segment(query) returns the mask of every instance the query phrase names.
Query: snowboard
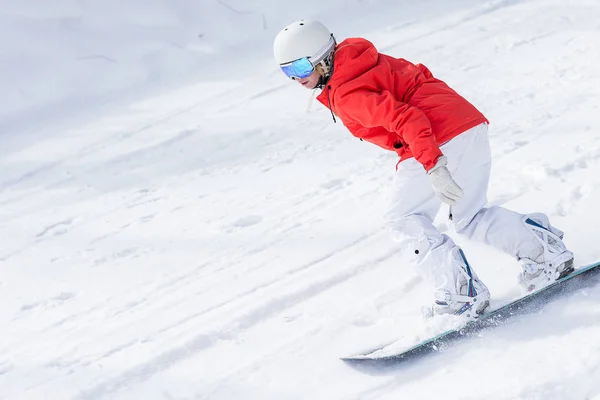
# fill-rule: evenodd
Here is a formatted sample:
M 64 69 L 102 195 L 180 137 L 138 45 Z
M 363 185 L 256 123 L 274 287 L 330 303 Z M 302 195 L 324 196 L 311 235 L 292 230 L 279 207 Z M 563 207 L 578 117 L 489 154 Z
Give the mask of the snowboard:
M 451 329 L 402 351 L 389 354 L 383 350 L 395 343 L 372 350 L 366 353 L 342 358 L 341 359 L 355 367 L 379 368 L 399 365 L 406 361 L 415 359 L 431 353 L 442 351 L 457 341 L 463 340 L 485 329 L 500 325 L 516 315 L 523 315 L 538 310 L 557 296 L 600 283 L 600 262 L 576 269 L 575 271 L 545 287 L 491 311 L 485 313 L 476 320 L 472 320 L 457 328 Z

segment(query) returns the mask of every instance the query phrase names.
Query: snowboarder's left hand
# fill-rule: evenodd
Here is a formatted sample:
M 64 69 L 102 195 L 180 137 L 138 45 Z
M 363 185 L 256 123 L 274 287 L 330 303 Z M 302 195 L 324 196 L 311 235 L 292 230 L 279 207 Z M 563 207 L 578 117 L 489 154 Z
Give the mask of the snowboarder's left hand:
M 446 166 L 447 164 L 447 159 L 444 155 L 438 158 L 436 165 L 427 172 L 430 177 L 434 192 L 440 200 L 452 206 L 455 205 L 457 200 L 463 197 L 463 191 L 459 185 L 454 181 Z

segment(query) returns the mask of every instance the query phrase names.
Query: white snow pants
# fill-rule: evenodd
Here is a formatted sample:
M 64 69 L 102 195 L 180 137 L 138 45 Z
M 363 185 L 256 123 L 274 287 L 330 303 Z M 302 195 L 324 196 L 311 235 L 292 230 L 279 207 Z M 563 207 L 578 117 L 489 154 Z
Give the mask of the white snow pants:
M 450 223 L 460 235 L 486 243 L 519 259 L 523 257 L 535 258 L 543 251 L 540 244 L 522 222 L 523 215 L 497 206 L 486 208 L 487 192 L 491 166 L 491 156 L 488 135 L 488 124 L 482 124 L 464 132 L 440 147 L 448 162 L 448 168 L 454 179 L 464 192 L 464 196 L 451 209 L 452 219 Z M 442 204 L 434 194 L 429 177 L 419 162 L 412 158 L 400 162 L 394 181 L 391 206 L 385 216 L 387 226 L 390 228 L 394 240 L 400 243 L 414 256 L 413 260 L 420 272 L 427 276 L 436 275 L 443 265 L 452 268 L 449 264 L 450 251 L 456 245 L 450 237 L 439 232 L 432 223 Z

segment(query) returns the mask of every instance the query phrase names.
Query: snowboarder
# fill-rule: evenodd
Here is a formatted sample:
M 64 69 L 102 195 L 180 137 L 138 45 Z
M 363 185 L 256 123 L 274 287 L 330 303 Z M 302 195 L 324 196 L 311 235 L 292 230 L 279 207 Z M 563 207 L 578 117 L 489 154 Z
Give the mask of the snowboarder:
M 457 233 L 471 239 L 482 241 L 515 257 L 522 262 L 523 269 L 518 280 L 529 291 L 543 287 L 573 270 L 573 255 L 562 242 L 563 233 L 551 225 L 545 214 L 523 215 L 498 206 L 486 207 L 491 158 L 488 134 L 488 121 L 482 113 L 445 83 L 434 77 L 426 66 L 380 53 L 372 43 L 363 38 L 350 38 L 338 43 L 332 33 L 319 21 L 301 20 L 288 25 L 279 32 L 274 41 L 275 59 L 286 75 L 308 89 L 321 89 L 317 99 L 331 111 L 333 119 L 337 116 L 354 136 L 396 153 L 400 156 L 394 181 L 392 204 L 385 216 L 393 238 L 412 254 L 416 267 L 433 285 L 434 291 L 432 311 L 436 314 L 462 314 L 473 317 L 482 313 L 489 304 L 490 294 L 485 284 L 480 280 L 459 246 L 448 236 L 438 231 L 432 223 L 443 202 L 450 206 L 449 218 Z

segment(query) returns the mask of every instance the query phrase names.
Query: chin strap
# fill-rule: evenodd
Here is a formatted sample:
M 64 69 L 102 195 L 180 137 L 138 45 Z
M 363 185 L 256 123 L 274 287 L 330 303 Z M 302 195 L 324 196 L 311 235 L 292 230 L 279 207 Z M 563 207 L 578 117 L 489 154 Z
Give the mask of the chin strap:
M 325 87 L 326 82 L 327 84 L 328 78 L 327 80 L 324 76 L 320 76 L 316 86 L 315 85 L 315 89 L 322 89 L 322 91 Z
M 331 100 L 330 95 L 331 85 L 327 85 L 334 71 L 334 56 L 335 52 L 331 52 L 327 57 L 320 62 L 324 69 L 326 73 L 322 76 L 320 76 L 315 89 L 327 90 L 328 105 L 333 119 L 334 123 L 337 123 L 331 104 Z

